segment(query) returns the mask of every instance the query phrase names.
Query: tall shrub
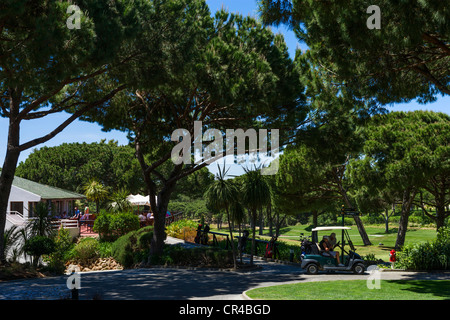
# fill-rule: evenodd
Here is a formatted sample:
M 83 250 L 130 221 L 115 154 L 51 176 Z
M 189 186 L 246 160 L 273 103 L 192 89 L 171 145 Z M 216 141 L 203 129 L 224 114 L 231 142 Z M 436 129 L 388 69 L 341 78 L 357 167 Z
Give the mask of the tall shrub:
M 411 270 L 450 270 L 450 229 L 447 227 L 439 229 L 436 240 L 422 243 L 418 243 L 404 246 L 401 252 L 398 253 L 397 258 L 398 256 L 396 267 Z
M 131 213 L 119 213 L 117 214 L 113 214 L 111 218 L 110 225 L 110 229 L 112 233 L 118 236 L 124 235 L 132 231 L 140 229 L 139 217 Z
M 151 240 L 153 236 L 153 227 L 149 226 L 136 231 L 132 231 L 122 236 L 115 241 L 112 245 L 111 252 L 114 259 L 127 269 L 133 266 L 133 264 L 138 263 L 146 259 L 150 250 L 150 246 Z
M 48 267 L 54 272 L 59 273 L 63 273 L 65 269 L 65 262 L 69 259 L 69 254 L 74 245 L 68 229 L 60 228 L 57 235 L 54 240 L 55 244 L 55 251 L 44 258 L 44 261 L 48 263 Z
M 40 257 L 45 254 L 50 254 L 55 251 L 56 248 L 54 240 L 50 238 L 43 236 L 39 235 L 31 238 L 27 240 L 24 246 L 24 251 L 33 257 L 33 266 L 36 268 L 38 265 Z
M 101 240 L 109 241 L 113 241 L 126 234 L 132 231 L 140 229 L 139 217 L 131 213 L 119 213 L 115 214 L 107 213 L 102 214 L 95 220 L 93 230 L 99 233 Z

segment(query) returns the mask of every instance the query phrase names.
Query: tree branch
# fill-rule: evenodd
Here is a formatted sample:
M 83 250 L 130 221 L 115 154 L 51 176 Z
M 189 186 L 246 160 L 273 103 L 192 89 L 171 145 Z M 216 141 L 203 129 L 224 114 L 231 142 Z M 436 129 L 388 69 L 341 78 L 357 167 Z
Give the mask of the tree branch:
M 111 99 L 117 93 L 124 89 L 126 85 L 122 85 L 112 91 L 107 95 L 101 99 L 97 101 L 90 103 L 81 109 L 76 112 L 54 130 L 48 134 L 39 138 L 30 141 L 23 144 L 18 147 L 20 152 L 30 148 L 42 143 L 46 142 L 58 134 L 70 124 L 86 112 L 95 107 L 101 105 Z

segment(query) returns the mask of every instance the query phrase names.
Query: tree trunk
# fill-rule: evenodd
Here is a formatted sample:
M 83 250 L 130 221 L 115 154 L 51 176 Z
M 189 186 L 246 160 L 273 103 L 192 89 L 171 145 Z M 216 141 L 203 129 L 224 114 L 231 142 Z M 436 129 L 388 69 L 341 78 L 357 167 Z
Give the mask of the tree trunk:
M 443 205 L 438 205 L 440 206 L 436 206 L 436 221 L 437 231 L 442 227 L 446 226 L 445 225 L 445 220 L 447 216 L 446 213 L 445 206 Z
M 252 212 L 252 241 L 251 248 L 250 261 L 250 265 L 253 265 L 253 257 L 255 253 L 256 241 L 255 243 L 256 229 L 256 220 L 257 216 L 256 209 L 253 209 Z
M 243 249 L 242 247 L 238 245 L 238 248 L 240 260 L 241 265 L 243 262 L 243 254 L 242 256 Z M 239 242 L 237 243 L 242 243 L 242 240 L 241 223 L 238 224 L 239 232 Z
M 237 269 L 237 260 L 235 246 L 234 242 L 233 231 L 232 232 L 233 227 L 231 221 L 231 219 L 228 208 L 227 206 L 226 211 L 228 221 L 230 234 L 232 251 L 233 261 L 234 269 Z
M 19 147 L 20 143 L 20 122 L 16 121 L 19 111 L 19 106 L 20 98 L 16 97 L 15 90 L 10 89 L 10 116 L 8 136 L 8 141 L 5 159 L 2 168 L 0 178 L 0 264 L 5 263 L 6 261 L 5 250 L 4 235 L 6 224 L 6 216 L 8 205 L 8 201 L 20 153 Z
M 448 212 L 446 212 L 445 203 L 446 205 L 446 200 L 448 195 L 447 190 L 448 192 L 448 184 L 446 183 L 447 179 L 443 177 L 441 180 L 441 184 L 439 186 L 438 191 L 439 189 L 439 194 L 435 195 L 436 211 L 436 228 L 438 232 L 440 228 L 445 226 L 445 220 L 448 215 Z
M 159 255 L 163 254 L 164 242 L 166 238 L 165 227 L 166 215 L 168 206 L 170 199 L 174 186 L 165 186 L 162 191 L 158 193 L 156 208 L 153 212 L 154 216 L 154 220 L 153 237 L 151 243 L 150 251 L 150 255 Z
M 261 207 L 259 217 L 259 235 L 263 235 L 264 225 L 264 219 L 263 210 Z
M 318 212 L 317 210 L 313 210 L 312 212 L 313 216 L 313 226 L 314 228 L 317 227 L 318 223 Z
M 385 209 L 385 214 L 384 218 L 385 222 L 385 232 L 386 234 L 389 233 L 389 214 L 388 209 Z
M 409 217 L 410 213 L 410 209 L 415 196 L 416 192 L 415 190 L 408 189 L 404 191 L 404 193 L 402 201 L 401 218 L 400 219 L 398 232 L 396 241 L 395 246 L 396 249 L 400 249 L 403 247 L 405 240 Z
M 269 227 L 269 234 L 272 238 L 273 234 L 273 217 L 271 209 L 271 205 L 270 204 L 267 208 L 268 221 Z
M 5 250 L 4 235 L 6 224 L 6 215 L 8 206 L 8 202 L 11 189 L 18 160 L 20 152 L 10 151 L 8 148 L 4 163 L 1 171 L 0 180 L 0 264 L 5 263 L 6 261 Z
M 373 244 L 370 241 L 366 232 L 363 224 L 359 216 L 353 216 L 364 245 L 369 245 Z M 341 193 L 347 206 L 350 208 L 355 208 L 350 201 L 347 194 L 345 190 L 340 186 Z
M 280 233 L 280 229 L 283 224 L 285 219 L 286 219 L 286 215 L 285 214 L 281 220 L 280 219 L 278 211 L 276 215 L 277 217 L 276 227 L 275 236 L 278 237 Z

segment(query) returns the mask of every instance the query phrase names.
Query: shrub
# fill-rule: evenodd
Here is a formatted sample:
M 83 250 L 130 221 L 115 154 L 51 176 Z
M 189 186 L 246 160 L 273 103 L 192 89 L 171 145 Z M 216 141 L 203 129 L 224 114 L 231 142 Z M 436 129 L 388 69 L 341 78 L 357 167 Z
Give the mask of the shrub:
M 83 263 L 87 263 L 89 260 L 96 259 L 99 257 L 99 243 L 96 238 L 91 238 L 87 237 L 80 240 L 78 244 L 76 244 L 73 250 L 73 258 L 78 260 Z
M 26 241 L 24 247 L 25 252 L 33 257 L 33 266 L 37 267 L 40 257 L 45 254 L 50 254 L 55 251 L 55 241 L 50 238 L 43 236 L 34 236 Z
M 130 268 L 136 263 L 140 262 L 147 257 L 150 247 L 151 240 L 153 236 L 153 227 L 149 226 L 136 231 L 132 231 L 120 237 L 113 243 L 111 247 L 111 251 L 112 255 L 116 261 L 126 268 Z
M 132 237 L 134 237 L 134 232 L 130 232 L 130 233 L 118 238 L 112 245 L 111 251 L 112 255 L 116 261 L 126 268 L 130 268 L 134 262 L 134 256 L 132 246 Z
M 117 214 L 113 214 L 111 218 L 110 227 L 111 232 L 117 236 L 121 236 L 126 234 L 132 231 L 140 229 L 139 217 L 131 213 L 119 213 Z
M 175 222 L 169 225 L 166 230 L 168 236 L 187 240 L 192 242 L 194 239 L 196 235 L 196 231 L 198 226 L 198 223 L 192 220 L 183 219 Z
M 153 227 L 147 227 L 142 229 L 137 232 L 138 237 L 137 240 L 137 244 L 138 248 L 142 250 L 149 249 L 150 247 L 153 236 Z
M 101 241 L 99 243 L 99 254 L 100 258 L 107 258 L 112 257 L 112 244 L 111 242 Z
M 137 216 L 132 213 L 119 213 L 115 214 L 107 213 L 103 213 L 95 220 L 93 230 L 98 233 L 99 233 L 101 240 L 110 241 L 115 240 L 131 231 L 139 229 L 140 225 L 138 216 Z
M 439 231 L 436 239 L 430 242 L 418 243 L 404 246 L 401 251 L 397 255 L 397 260 L 396 267 L 412 270 L 445 270 L 450 269 L 450 232 L 449 228 L 441 228 Z
M 101 239 L 108 240 L 111 236 L 110 224 L 111 222 L 111 214 L 107 214 L 103 213 L 96 218 L 94 223 L 93 230 L 94 232 L 98 233 Z
M 373 214 L 369 213 L 360 217 L 361 221 L 365 224 L 383 224 L 386 222 L 381 214 Z M 354 223 L 354 219 L 352 217 L 352 219 Z
M 60 228 L 56 237 L 55 238 L 55 251 L 44 258 L 44 261 L 46 261 L 50 270 L 57 273 L 63 273 L 65 269 L 65 263 L 69 258 L 69 253 L 74 246 L 72 239 L 70 235 L 69 230 L 62 228 Z
M 163 264 L 181 266 L 189 266 L 212 267 L 233 267 L 232 251 L 228 250 L 224 250 L 219 248 L 203 247 L 189 249 L 179 246 L 166 246 L 164 249 L 164 254 L 151 262 L 155 264 Z

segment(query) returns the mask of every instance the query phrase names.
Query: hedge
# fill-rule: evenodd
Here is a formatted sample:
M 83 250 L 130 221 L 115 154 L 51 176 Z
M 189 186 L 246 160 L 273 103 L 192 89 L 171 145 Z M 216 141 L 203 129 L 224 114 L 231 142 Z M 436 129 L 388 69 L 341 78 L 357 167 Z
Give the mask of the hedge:
M 135 231 L 132 231 L 120 237 L 112 244 L 111 251 L 112 255 L 116 261 L 126 268 L 131 268 L 135 264 L 141 262 L 147 258 L 149 252 L 151 240 L 153 236 L 153 226 L 148 226 Z
M 132 231 L 140 229 L 139 217 L 131 213 L 119 213 L 115 214 L 107 213 L 103 213 L 95 220 L 93 228 L 94 232 L 99 233 L 101 240 L 109 241 L 113 241 L 126 234 Z
M 407 245 L 404 246 L 401 251 L 397 253 L 397 257 L 396 268 L 411 270 L 450 270 L 450 228 L 444 227 L 439 229 L 436 240 L 431 241 Z

